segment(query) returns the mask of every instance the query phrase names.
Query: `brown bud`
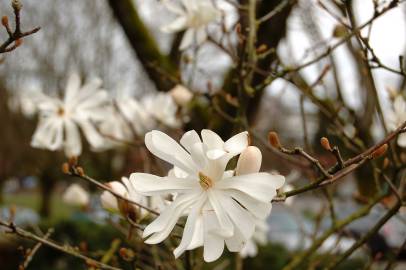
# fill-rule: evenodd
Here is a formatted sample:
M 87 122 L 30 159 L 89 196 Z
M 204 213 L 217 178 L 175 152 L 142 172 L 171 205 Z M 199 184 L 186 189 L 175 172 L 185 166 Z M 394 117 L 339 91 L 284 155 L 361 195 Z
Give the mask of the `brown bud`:
M 77 157 L 70 157 L 68 160 L 69 165 L 72 167 L 76 166 L 78 162 L 78 161 Z
M 280 148 L 282 147 L 280 143 L 279 138 L 276 132 L 271 131 L 270 133 L 269 131 L 268 138 L 269 142 L 272 146 L 276 148 Z
M 68 163 L 66 161 L 64 164 L 63 162 L 61 169 L 62 167 L 62 172 L 65 174 L 70 174 L 70 167 Z
M 347 34 L 347 30 L 345 26 L 343 25 L 336 25 L 333 31 L 333 36 L 337 38 L 343 37 Z
M 383 169 L 384 169 L 388 168 L 390 164 L 390 160 L 387 158 L 385 158 L 383 162 Z
M 135 256 L 135 252 L 131 249 L 124 248 L 120 248 L 119 253 L 121 258 L 125 260 L 126 261 L 133 261 Z
M 21 38 L 19 40 L 18 38 L 15 42 L 15 46 L 18 47 L 22 45 L 23 41 Z
M 2 25 L 6 27 L 8 27 L 9 23 L 8 21 L 8 17 L 7 16 L 3 16 L 1 20 Z
M 268 48 L 266 44 L 262 44 L 256 49 L 257 53 L 260 53 L 258 54 L 265 52 Z
M 320 142 L 323 148 L 328 151 L 332 151 L 332 149 L 329 142 L 328 138 L 324 137 L 323 136 L 320 140 Z
M 371 159 L 373 159 L 383 156 L 386 152 L 388 148 L 388 146 L 389 145 L 385 144 L 381 146 L 373 152 L 370 156 Z
M 81 167 L 76 167 L 77 172 L 79 175 L 79 176 L 83 177 L 85 174 L 84 169 Z

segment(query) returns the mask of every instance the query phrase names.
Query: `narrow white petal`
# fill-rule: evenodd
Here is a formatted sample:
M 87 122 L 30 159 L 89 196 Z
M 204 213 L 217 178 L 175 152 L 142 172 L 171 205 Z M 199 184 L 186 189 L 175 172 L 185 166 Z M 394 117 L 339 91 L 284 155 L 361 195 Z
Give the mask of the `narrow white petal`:
M 201 141 L 199 136 L 195 130 L 190 130 L 184 134 L 180 140 L 181 145 L 189 152 L 191 152 L 191 148 L 197 143 L 200 143 Z
M 156 130 L 149 132 L 145 135 L 145 142 L 146 146 L 151 153 L 163 160 L 179 168 L 188 173 L 195 173 L 196 169 L 191 157 L 177 142 L 170 137 L 164 133 Z
M 266 218 L 270 213 L 272 208 L 272 204 L 269 202 L 263 202 L 256 199 L 240 191 L 236 190 L 228 190 L 227 189 L 226 194 L 228 194 L 232 197 L 244 207 L 252 214 L 257 218 L 262 219 Z
M 145 228 L 143 234 L 143 238 L 150 236 L 144 243 L 151 244 L 155 244 L 163 241 L 170 233 L 183 213 L 195 202 L 199 195 L 193 194 L 188 194 L 179 196 L 165 209 L 161 213 L 156 219 Z
M 248 147 L 249 143 L 249 135 L 247 131 L 244 131 L 232 137 L 225 142 L 224 147 L 225 150 L 233 154 L 240 154 L 244 149 Z
M 68 103 L 72 101 L 77 95 L 79 91 L 81 82 L 79 75 L 76 73 L 72 73 L 69 77 L 67 83 L 65 91 L 65 95 L 64 99 L 65 103 Z
M 169 194 L 175 192 L 182 192 L 194 189 L 199 190 L 199 185 L 197 181 L 191 179 L 185 178 L 160 177 L 151 174 L 141 173 L 133 173 L 130 177 L 130 181 L 136 191 L 144 195 L 150 196 L 152 195 Z
M 204 254 L 203 254 L 205 262 L 211 262 L 216 260 L 222 255 L 224 248 L 224 238 L 216 234 L 211 233 L 211 231 L 218 229 L 220 225 L 216 216 L 212 211 L 203 211 L 204 233 Z
M 197 45 L 200 45 L 204 43 L 207 39 L 207 32 L 205 27 L 200 27 L 196 32 L 196 39 Z
M 399 135 L 397 141 L 398 145 L 402 147 L 406 147 L 406 133 L 403 133 Z
M 257 147 L 253 146 L 249 146 L 243 151 L 239 157 L 237 164 L 236 171 L 236 175 L 242 175 L 247 174 L 258 173 L 260 170 L 261 165 L 262 161 L 262 156 L 261 152 Z
M 65 121 L 65 153 L 67 157 L 76 157 L 80 155 L 82 150 L 82 146 L 80 134 L 79 130 L 77 126 L 72 120 L 68 119 L 66 120 Z
M 251 174 L 239 176 L 236 176 L 222 180 L 217 183 L 216 187 L 220 189 L 231 189 L 238 190 L 245 193 L 250 196 L 258 200 L 265 202 L 270 202 L 272 198 L 276 195 L 276 190 L 282 186 L 284 182 L 284 177 L 280 175 L 272 175 L 268 173 L 258 173 L 254 174 Z
M 201 132 L 202 139 L 204 144 L 208 146 L 209 149 L 223 149 L 224 143 L 224 142 L 219 135 L 212 131 L 207 129 L 203 129 Z
M 203 246 L 204 242 L 204 233 L 203 220 L 203 216 L 201 215 L 199 215 L 195 225 L 194 233 L 191 241 L 188 247 L 187 246 L 187 250 L 192 250 L 201 246 Z
M 185 252 L 192 242 L 194 234 L 195 234 L 196 226 L 199 216 L 200 215 L 202 206 L 205 201 L 205 196 L 202 196 L 194 205 L 187 219 L 183 233 L 181 241 L 179 245 L 173 252 L 175 256 L 175 258 L 179 258 L 178 257 Z
M 231 197 L 220 195 L 220 201 L 224 208 L 227 209 L 227 213 L 233 222 L 236 228 L 240 231 L 244 238 L 246 240 L 250 239 L 254 233 L 255 229 L 255 224 L 253 216 L 245 209 L 243 208 L 235 201 Z
M 179 16 L 172 22 L 165 26 L 161 27 L 161 31 L 167 33 L 173 33 L 178 32 L 186 28 L 187 26 L 187 18 L 184 16 Z
M 219 222 L 219 228 L 216 228 L 216 229 L 213 233 L 223 237 L 230 237 L 233 235 L 234 231 L 234 227 L 230 219 L 227 214 L 227 212 L 224 208 L 224 207 L 219 200 L 219 194 L 215 190 L 211 190 L 207 192 L 210 203 L 213 208 Z
M 84 119 L 75 119 L 76 121 L 79 125 L 82 130 L 84 135 L 91 146 L 96 149 L 99 148 L 103 147 L 105 140 L 96 129 L 94 125 L 88 120 Z
M 237 227 L 234 234 L 232 237 L 225 239 L 225 241 L 227 248 L 230 252 L 238 252 L 242 250 L 246 244 L 247 242 L 243 235 Z
M 195 33 L 194 29 L 191 28 L 191 29 L 186 30 L 183 37 L 179 48 L 180 50 L 184 50 L 193 45 L 194 41 L 194 37 Z

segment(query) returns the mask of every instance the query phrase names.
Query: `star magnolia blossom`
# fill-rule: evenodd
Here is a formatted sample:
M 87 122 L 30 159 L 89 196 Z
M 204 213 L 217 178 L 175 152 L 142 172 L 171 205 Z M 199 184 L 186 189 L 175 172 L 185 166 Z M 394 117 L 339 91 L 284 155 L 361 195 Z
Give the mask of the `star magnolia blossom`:
M 406 121 L 406 103 L 402 95 L 397 95 L 397 96 L 394 101 L 393 105 L 393 109 L 387 114 L 387 122 L 389 129 L 394 130 L 396 129 L 402 124 Z M 398 136 L 397 142 L 400 147 L 406 147 L 406 133 L 403 133 Z
M 66 190 L 63 194 L 62 198 L 65 203 L 75 206 L 78 206 L 83 207 L 88 205 L 90 200 L 90 197 L 87 191 L 83 189 L 80 185 L 76 184 L 71 184 Z
M 148 196 L 170 194 L 177 193 L 174 201 L 162 211 L 159 217 L 146 227 L 143 234 L 144 238 L 148 237 L 145 243 L 154 244 L 161 242 L 167 238 L 181 216 L 188 215 L 181 242 L 174 252 L 176 259 L 186 250 L 204 246 L 204 260 L 208 262 L 218 259 L 222 254 L 225 243 L 231 252 L 239 252 L 255 232 L 255 219 L 264 219 L 269 215 L 271 208 L 271 200 L 276 194 L 276 190 L 284 184 L 284 176 L 266 173 L 250 172 L 258 169 L 257 165 L 252 166 L 244 164 L 237 165 L 241 168 L 239 176 L 224 170 L 230 159 L 247 149 L 249 142 L 248 132 L 239 133 L 225 142 L 215 133 L 209 130 L 203 130 L 201 134 L 202 138 L 194 131 L 190 131 L 184 134 L 180 141 L 182 146 L 165 134 L 159 131 L 153 131 L 146 134 L 145 143 L 150 152 L 160 158 L 170 163 L 183 172 L 180 176 L 173 172 L 171 176 L 159 177 L 151 174 L 137 173 L 132 174 L 130 179 L 136 191 Z
M 152 122 L 157 126 L 161 124 L 171 128 L 176 128 L 180 126 L 181 122 L 177 119 L 177 115 L 178 107 L 173 99 L 169 94 L 163 93 L 159 93 L 155 95 L 149 95 L 144 97 L 141 102 L 143 108 L 152 118 L 150 116 L 148 119 L 149 124 L 151 127 L 151 120 L 156 120 Z
M 101 82 L 98 78 L 90 81 L 82 86 L 78 75 L 74 74 L 69 77 L 65 93 L 64 100 L 47 96 L 40 101 L 38 106 L 40 119 L 38 126 L 33 136 L 31 143 L 33 147 L 46 149 L 54 151 L 63 148 L 65 149 L 65 154 L 69 157 L 81 155 L 82 146 L 79 129 L 80 127 L 89 143 L 94 148 L 98 148 L 103 146 L 104 140 L 102 136 L 98 133 L 94 125 L 95 122 L 99 122 L 106 118 L 105 106 L 108 102 L 108 96 L 106 91 L 100 90 Z
M 207 40 L 207 26 L 211 23 L 216 21 L 221 17 L 221 12 L 215 7 L 213 5 L 211 0 L 181 0 L 183 8 L 175 4 L 170 0 L 165 0 L 164 3 L 168 10 L 179 16 L 173 22 L 168 25 L 161 28 L 162 31 L 168 33 L 175 33 L 186 29 L 186 31 L 181 42 L 179 50 L 183 50 L 193 45 L 193 44 L 200 45 Z

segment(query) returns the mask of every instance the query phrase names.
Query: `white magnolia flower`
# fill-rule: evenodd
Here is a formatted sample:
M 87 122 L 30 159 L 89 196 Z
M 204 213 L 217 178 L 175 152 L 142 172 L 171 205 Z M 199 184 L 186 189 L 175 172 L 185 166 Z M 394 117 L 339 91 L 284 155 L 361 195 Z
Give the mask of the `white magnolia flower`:
M 387 121 L 388 127 L 391 131 L 396 129 L 402 124 L 406 121 L 406 103 L 404 99 L 401 95 L 397 95 L 393 103 L 393 109 L 388 112 L 387 117 Z M 406 147 L 406 133 L 403 133 L 398 136 L 397 142 L 400 147 Z
M 90 200 L 90 198 L 88 192 L 81 187 L 80 185 L 76 184 L 71 184 L 65 191 L 62 196 L 63 201 L 68 204 L 75 206 L 83 207 L 88 205 Z
M 284 182 L 283 176 L 266 173 L 251 173 L 235 176 L 231 173 L 225 171 L 226 166 L 231 158 L 243 152 L 248 146 L 249 139 L 247 131 L 240 133 L 225 142 L 216 134 L 209 130 L 203 130 L 201 134 L 202 138 L 194 131 L 190 131 L 184 134 L 180 141 L 181 145 L 165 134 L 159 131 L 153 131 L 146 134 L 145 141 L 147 147 L 151 153 L 175 166 L 185 173 L 187 177 L 178 177 L 174 176 L 159 177 L 151 174 L 135 173 L 131 175 L 130 180 L 138 192 L 148 196 L 177 193 L 176 197 L 172 203 L 161 212 L 160 216 L 144 229 L 143 238 L 149 237 L 145 242 L 151 244 L 162 242 L 170 233 L 181 216 L 188 215 L 180 245 L 174 251 L 174 256 L 178 257 L 186 250 L 204 246 L 204 261 L 213 261 L 220 257 L 226 244 L 228 249 L 233 252 L 239 252 L 247 241 L 251 238 L 255 230 L 255 218 L 264 219 L 269 215 L 271 208 L 271 200 L 276 194 L 276 189 L 280 188 Z
M 256 228 L 253 236 L 246 244 L 240 252 L 240 254 L 242 258 L 251 257 L 255 257 L 258 253 L 258 245 L 266 245 L 268 242 L 268 236 L 269 226 L 266 221 L 267 220 L 256 219 Z
M 148 118 L 149 123 L 154 123 L 155 119 L 155 126 L 162 124 L 166 126 L 171 128 L 175 128 L 180 127 L 181 123 L 177 117 L 178 108 L 172 97 L 168 94 L 164 93 L 157 93 L 159 94 L 145 96 L 141 102 L 143 108 L 151 117 Z
M 169 91 L 169 93 L 175 102 L 177 104 L 180 106 L 185 106 L 192 100 L 193 96 L 193 94 L 189 89 L 182 85 L 177 85 Z
M 38 111 L 38 104 L 46 97 L 41 91 L 37 90 L 28 90 L 21 93 L 19 93 L 14 95 L 10 97 L 8 104 L 9 108 L 14 112 L 20 112 L 25 116 L 29 118 L 33 117 Z
M 211 0 L 181 0 L 182 6 L 179 5 L 170 0 L 163 1 L 168 10 L 179 16 L 171 23 L 161 28 L 162 31 L 168 33 L 173 33 L 186 30 L 180 45 L 180 50 L 183 50 L 195 44 L 200 45 L 207 40 L 207 26 L 212 23 L 219 20 L 221 16 L 221 12 L 213 5 Z
M 95 128 L 94 123 L 99 122 L 106 118 L 105 106 L 108 101 L 108 96 L 106 91 L 100 90 L 101 82 L 98 78 L 90 81 L 82 86 L 78 75 L 74 74 L 69 77 L 65 91 L 65 95 L 63 101 L 57 98 L 49 97 L 44 98 L 38 105 L 40 116 L 39 124 L 33 136 L 31 143 L 32 147 L 47 149 L 54 151 L 63 148 L 65 149 L 65 154 L 69 157 L 81 155 L 82 146 L 79 129 L 80 127 L 89 143 L 94 148 L 103 147 L 104 139 Z
M 146 197 L 135 191 L 134 187 L 127 177 L 122 177 L 121 182 L 115 181 L 107 183 L 107 186 L 115 192 L 120 195 L 131 200 L 132 201 L 148 207 L 156 211 L 160 211 L 164 207 L 165 203 L 162 197 L 158 196 L 154 196 L 150 198 Z M 112 194 L 108 191 L 104 191 L 100 197 L 101 203 L 104 209 L 113 212 L 121 212 L 119 200 Z M 141 216 L 143 216 L 147 214 L 146 210 L 139 208 Z M 135 208 L 135 205 L 130 206 Z

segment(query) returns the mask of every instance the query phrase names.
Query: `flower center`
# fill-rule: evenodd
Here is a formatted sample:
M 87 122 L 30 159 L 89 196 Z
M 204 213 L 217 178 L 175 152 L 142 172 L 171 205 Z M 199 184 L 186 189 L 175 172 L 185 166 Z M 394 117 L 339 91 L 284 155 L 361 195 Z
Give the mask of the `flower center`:
M 64 108 L 60 107 L 59 107 L 57 112 L 58 116 L 62 117 L 63 115 L 64 117 L 65 112 Z
M 200 172 L 199 173 L 199 182 L 201 186 L 204 190 L 206 190 L 212 187 L 214 183 L 212 179 L 209 177 Z

